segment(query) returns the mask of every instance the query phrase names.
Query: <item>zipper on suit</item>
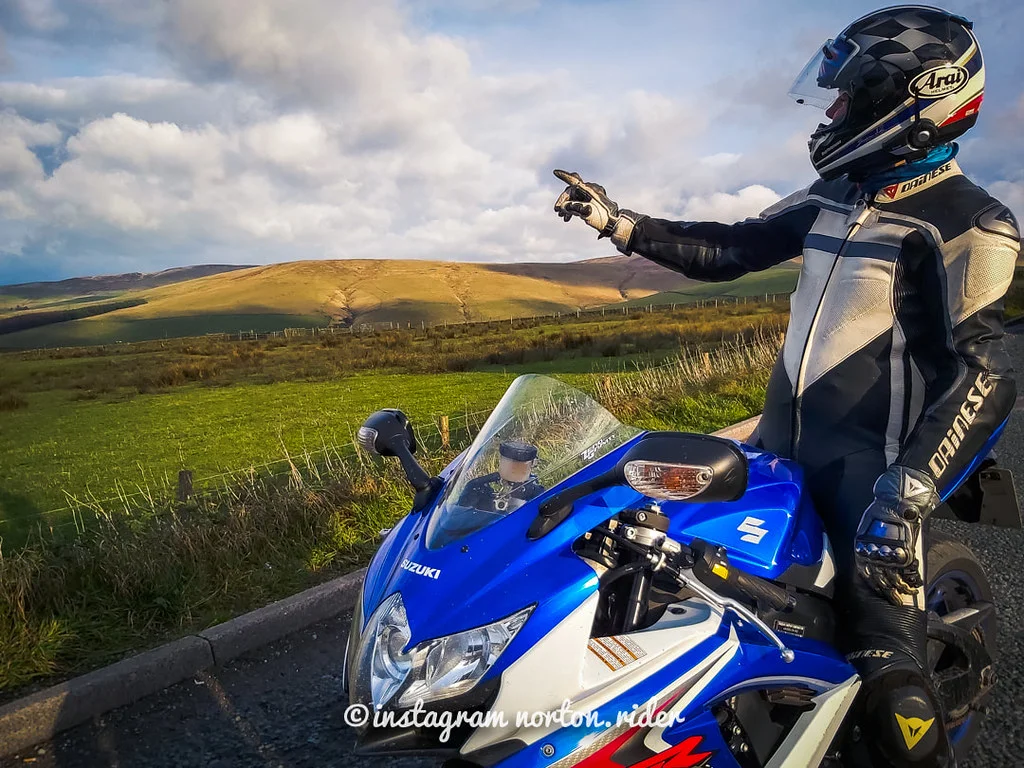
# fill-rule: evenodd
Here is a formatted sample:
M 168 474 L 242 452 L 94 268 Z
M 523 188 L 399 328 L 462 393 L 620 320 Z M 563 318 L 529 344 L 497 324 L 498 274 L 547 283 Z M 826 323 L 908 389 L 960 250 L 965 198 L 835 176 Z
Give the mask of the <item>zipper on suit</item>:
M 797 454 L 801 428 L 801 409 L 809 350 L 812 344 L 824 302 L 834 274 L 850 241 L 868 218 L 872 211 L 869 197 L 858 198 L 851 216 L 858 208 L 862 209 L 857 214 L 838 250 L 831 266 L 816 306 L 801 355 L 795 386 L 792 413 L 791 444 L 790 456 L 795 460 L 799 460 Z

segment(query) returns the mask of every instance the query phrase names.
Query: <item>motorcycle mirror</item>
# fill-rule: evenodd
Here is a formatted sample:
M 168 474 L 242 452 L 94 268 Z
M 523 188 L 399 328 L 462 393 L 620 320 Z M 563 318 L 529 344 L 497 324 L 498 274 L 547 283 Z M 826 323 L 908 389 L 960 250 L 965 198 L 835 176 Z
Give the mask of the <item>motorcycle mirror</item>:
M 411 423 L 408 418 L 402 411 L 395 409 L 383 409 L 372 414 L 359 429 L 357 437 L 361 447 L 368 452 L 386 457 L 399 455 L 400 447 L 404 446 L 410 453 L 415 453 L 416 449 L 415 437 Z
M 613 467 L 601 474 L 552 496 L 540 505 L 538 514 L 528 532 L 528 538 L 535 540 L 545 535 L 570 515 L 575 501 L 596 491 L 614 485 L 624 483 L 648 497 L 677 501 L 713 502 L 738 500 L 746 492 L 748 478 L 748 462 L 742 450 L 733 441 L 706 435 L 675 432 L 651 432 L 642 436 Z
M 400 460 L 408 480 L 416 491 L 424 491 L 431 486 L 431 478 L 415 459 L 416 443 L 412 425 L 404 413 L 396 409 L 385 409 L 372 414 L 358 430 L 357 439 L 360 446 L 368 452 L 385 457 L 395 456 Z

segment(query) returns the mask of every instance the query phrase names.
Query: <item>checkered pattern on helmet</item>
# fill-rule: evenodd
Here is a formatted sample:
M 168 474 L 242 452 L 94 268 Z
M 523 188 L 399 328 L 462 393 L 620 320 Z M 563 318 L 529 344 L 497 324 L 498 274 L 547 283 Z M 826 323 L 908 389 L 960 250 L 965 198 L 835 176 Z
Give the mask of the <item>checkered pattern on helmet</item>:
M 853 25 L 846 31 L 845 36 L 860 47 L 860 56 L 867 61 L 873 60 L 889 64 L 904 73 L 908 80 L 925 71 L 926 67 L 955 60 L 967 51 L 972 41 L 970 35 L 960 24 L 948 20 L 943 14 L 925 9 L 892 9 L 874 14 Z
M 898 93 L 902 93 L 905 88 L 906 79 L 902 77 L 899 69 L 887 66 L 877 59 L 865 59 L 861 64 L 857 74 L 858 86 L 858 92 L 862 91 L 866 92 L 871 102 L 878 104 Z
M 824 86 L 848 92 L 850 100 L 842 120 L 831 125 L 823 125 L 811 138 L 811 155 L 815 168 L 833 177 L 840 172 L 864 174 L 890 166 L 898 159 L 906 159 L 910 148 L 901 132 L 888 136 L 869 132 L 897 114 L 910 97 L 909 83 L 925 71 L 960 60 L 974 44 L 974 37 L 962 21 L 941 11 L 913 6 L 902 6 L 880 10 L 853 23 L 839 37 L 856 44 L 856 53 L 833 81 Z M 942 129 L 942 141 L 952 140 L 971 127 L 973 122 L 965 120 Z M 843 163 L 843 147 L 857 140 L 859 153 Z M 980 54 L 976 59 L 975 70 L 981 70 Z

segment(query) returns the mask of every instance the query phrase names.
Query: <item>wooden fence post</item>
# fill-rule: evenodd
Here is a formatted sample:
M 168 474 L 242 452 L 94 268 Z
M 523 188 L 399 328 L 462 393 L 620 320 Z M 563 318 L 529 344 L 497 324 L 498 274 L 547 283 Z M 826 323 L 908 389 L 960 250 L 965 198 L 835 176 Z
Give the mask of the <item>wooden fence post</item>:
M 442 415 L 440 421 L 440 428 L 442 447 L 446 449 L 450 447 L 450 434 L 449 419 L 448 415 Z
M 177 498 L 179 502 L 185 502 L 193 493 L 193 474 L 191 470 L 180 470 L 178 476 Z

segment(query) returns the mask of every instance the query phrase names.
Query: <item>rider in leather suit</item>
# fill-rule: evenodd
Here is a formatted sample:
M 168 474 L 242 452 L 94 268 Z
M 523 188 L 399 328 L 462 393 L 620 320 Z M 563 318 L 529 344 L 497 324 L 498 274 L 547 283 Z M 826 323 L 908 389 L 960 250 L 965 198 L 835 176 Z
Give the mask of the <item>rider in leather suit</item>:
M 566 221 L 579 216 L 628 255 L 636 253 L 697 280 L 725 281 L 802 255 L 803 261 L 785 341 L 770 380 L 755 444 L 803 464 L 812 496 L 823 517 L 835 551 L 846 651 L 864 679 L 861 700 L 866 765 L 951 766 L 955 762 L 927 676 L 922 529 L 927 516 L 977 467 L 996 441 L 1016 399 L 1015 381 L 1003 344 L 1003 297 L 1011 281 L 1021 240 L 1013 213 L 965 177 L 956 163 L 954 139 L 974 125 L 982 98 L 985 71 L 970 21 L 935 8 L 905 6 L 878 11 L 855 22 L 816 54 L 790 93 L 799 102 L 825 107 L 829 121 L 810 137 L 811 160 L 821 178 L 750 220 L 735 224 L 666 221 L 618 208 L 602 188 L 563 171 L 554 172 L 568 184 L 554 208 Z

